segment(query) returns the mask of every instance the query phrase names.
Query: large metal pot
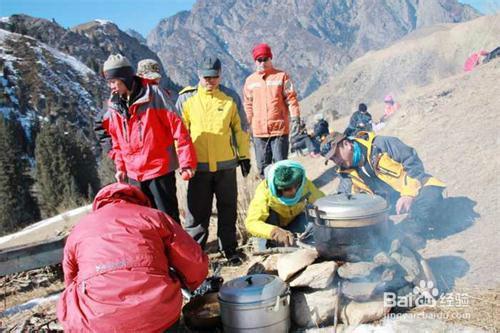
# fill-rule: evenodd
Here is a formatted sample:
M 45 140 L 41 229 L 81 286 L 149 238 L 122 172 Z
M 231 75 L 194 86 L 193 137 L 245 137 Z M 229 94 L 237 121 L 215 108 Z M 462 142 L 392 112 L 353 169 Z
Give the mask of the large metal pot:
M 290 300 L 290 296 L 289 289 L 286 283 L 277 276 L 265 274 L 255 274 L 237 278 L 225 283 L 221 288 L 219 292 L 219 299 L 222 323 L 225 332 L 251 332 L 272 333 L 287 332 L 290 328 L 290 312 L 289 308 Z
M 387 246 L 388 226 L 388 205 L 385 199 L 380 196 L 362 193 L 350 195 L 346 194 L 337 194 L 326 196 L 316 201 L 312 208 L 308 212 L 314 219 L 314 237 L 317 249 L 321 257 L 328 259 L 356 261 L 367 260 Z

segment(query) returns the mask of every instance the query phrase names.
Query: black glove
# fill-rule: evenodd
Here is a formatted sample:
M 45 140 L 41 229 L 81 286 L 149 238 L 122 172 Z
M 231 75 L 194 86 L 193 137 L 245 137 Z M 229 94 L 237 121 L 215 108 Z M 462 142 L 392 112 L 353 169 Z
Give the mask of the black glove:
M 241 169 L 242 175 L 243 177 L 247 177 L 248 173 L 249 174 L 251 167 L 250 159 L 242 159 L 238 162 L 239 164 Z

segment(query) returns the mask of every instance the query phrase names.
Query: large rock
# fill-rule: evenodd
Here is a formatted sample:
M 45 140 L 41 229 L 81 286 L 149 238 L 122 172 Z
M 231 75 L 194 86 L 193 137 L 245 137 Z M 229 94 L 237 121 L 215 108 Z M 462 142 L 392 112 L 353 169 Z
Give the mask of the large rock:
M 422 271 L 419 261 L 413 251 L 404 246 L 400 246 L 397 250 L 391 253 L 390 256 L 392 258 L 406 271 L 405 280 L 411 283 L 418 283 L 419 278 L 421 277 Z
M 292 253 L 281 255 L 278 259 L 277 265 L 278 273 L 279 277 L 285 281 L 287 281 L 295 274 L 315 261 L 318 256 L 318 252 L 313 249 L 301 249 Z
M 338 273 L 341 278 L 350 280 L 367 278 L 374 270 L 380 266 L 379 264 L 372 262 L 360 262 L 352 263 L 348 262 L 338 268 Z
M 391 307 L 385 307 L 384 304 L 383 298 L 378 298 L 372 301 L 366 302 L 358 302 L 352 301 L 341 307 L 340 317 L 343 323 L 350 325 L 357 325 L 372 322 L 378 320 L 382 318 L 390 311 Z
M 249 264 L 249 267 L 246 274 L 258 274 L 263 273 L 277 275 L 277 265 L 278 259 L 282 254 L 273 254 L 264 259 L 262 256 L 255 257 Z
M 290 287 L 308 287 L 314 289 L 323 289 L 328 287 L 332 282 L 335 275 L 336 270 L 338 266 L 336 262 L 332 261 L 328 261 L 316 264 L 313 264 L 309 266 L 294 279 L 289 283 Z
M 342 289 L 341 291 L 342 295 L 352 300 L 359 301 L 366 301 L 370 299 L 375 293 L 376 289 L 379 284 L 378 282 L 352 282 L 345 279 L 342 283 Z
M 336 288 L 332 288 L 330 289 L 320 290 L 306 293 L 304 292 L 292 291 L 291 300 L 291 318 L 298 327 L 305 328 L 309 328 L 333 324 L 335 314 L 338 303 L 338 297 Z

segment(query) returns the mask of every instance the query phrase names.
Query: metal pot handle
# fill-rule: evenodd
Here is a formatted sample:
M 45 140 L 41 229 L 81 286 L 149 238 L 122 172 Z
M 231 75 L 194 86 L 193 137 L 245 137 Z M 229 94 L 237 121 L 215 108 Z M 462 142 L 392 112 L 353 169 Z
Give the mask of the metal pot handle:
M 280 308 L 281 298 L 285 296 L 285 301 L 283 305 L 286 306 L 290 304 L 290 292 L 288 289 L 285 294 L 280 296 L 279 294 L 276 298 L 276 300 L 275 305 L 271 308 L 273 312 L 278 312 Z

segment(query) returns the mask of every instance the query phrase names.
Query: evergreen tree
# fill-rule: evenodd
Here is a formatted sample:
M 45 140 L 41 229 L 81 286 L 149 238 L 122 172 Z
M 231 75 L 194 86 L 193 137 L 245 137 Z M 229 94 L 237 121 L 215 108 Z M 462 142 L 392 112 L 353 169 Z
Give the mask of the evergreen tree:
M 15 130 L 20 126 L 16 120 L 12 119 L 7 120 L 0 116 L 0 150 L 3 154 L 0 154 L 0 234 L 13 231 L 30 223 L 37 221 L 40 217 L 39 209 L 36 201 L 30 192 L 30 188 L 34 181 L 28 175 L 28 162 L 23 158 L 24 154 L 21 146 L 17 138 L 18 132 Z
M 37 164 L 37 182 L 44 216 L 51 216 L 65 210 L 77 207 L 92 199 L 93 195 L 98 191 L 99 187 L 95 157 L 89 145 L 84 139 L 82 134 L 75 134 L 73 129 L 61 121 L 55 125 L 45 124 L 41 129 L 37 137 L 35 153 Z

